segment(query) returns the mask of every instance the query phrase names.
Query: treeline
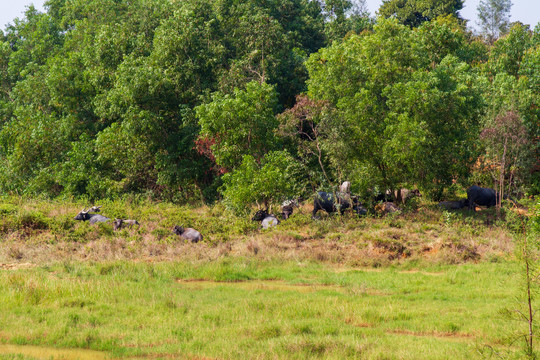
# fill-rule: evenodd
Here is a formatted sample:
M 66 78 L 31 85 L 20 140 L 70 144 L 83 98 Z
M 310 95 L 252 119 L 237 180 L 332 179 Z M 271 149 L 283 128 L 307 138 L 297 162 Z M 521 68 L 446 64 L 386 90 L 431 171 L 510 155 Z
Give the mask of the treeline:
M 540 25 L 533 30 L 516 23 L 508 35 L 492 43 L 473 36 L 457 16 L 459 1 L 440 15 L 431 11 L 414 22 L 397 17 L 373 19 L 347 1 L 269 0 L 48 0 L 45 14 L 29 8 L 23 19 L 17 19 L 0 34 L 0 193 L 88 196 L 92 198 L 112 197 L 139 192 L 157 198 L 181 202 L 202 199 L 209 202 L 223 195 L 227 204 L 241 211 L 248 202 L 267 202 L 310 193 L 316 189 L 332 187 L 344 179 L 350 180 L 356 193 L 416 185 L 436 199 L 455 184 L 496 183 L 512 192 L 540 193 L 540 176 L 533 171 L 538 159 L 540 130 Z

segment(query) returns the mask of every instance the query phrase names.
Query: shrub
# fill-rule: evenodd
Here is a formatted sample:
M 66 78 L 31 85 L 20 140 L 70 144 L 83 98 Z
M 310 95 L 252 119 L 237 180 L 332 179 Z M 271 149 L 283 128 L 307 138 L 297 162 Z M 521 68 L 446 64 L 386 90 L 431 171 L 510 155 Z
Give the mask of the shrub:
M 270 203 L 294 197 L 298 192 L 297 184 L 301 183 L 296 178 L 299 173 L 299 168 L 297 163 L 289 153 L 285 151 L 276 151 L 267 154 L 264 158 L 261 164 L 258 164 L 252 156 L 248 155 L 244 156 L 241 166 L 232 173 L 225 174 L 223 178 L 224 184 L 222 188 L 225 204 L 237 213 L 246 213 L 249 208 L 245 205 L 256 203 L 259 205 L 264 204 L 267 208 Z
M 45 230 L 49 229 L 50 220 L 41 213 L 34 211 L 30 211 L 32 212 L 27 212 L 20 214 L 17 220 L 17 226 L 19 229 L 36 230 Z

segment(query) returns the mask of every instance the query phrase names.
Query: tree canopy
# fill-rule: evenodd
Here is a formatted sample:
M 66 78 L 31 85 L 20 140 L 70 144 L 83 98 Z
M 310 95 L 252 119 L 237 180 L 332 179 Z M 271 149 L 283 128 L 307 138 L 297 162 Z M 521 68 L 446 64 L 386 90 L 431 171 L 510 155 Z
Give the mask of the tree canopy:
M 463 8 L 463 0 L 385 0 L 378 11 L 379 15 L 388 18 L 394 17 L 401 23 L 410 27 L 419 27 L 422 23 L 432 21 L 439 16 L 451 15 L 458 19 L 461 19 L 458 12 Z
M 530 152 L 536 160 L 539 156 L 540 24 L 532 32 L 527 25 L 516 24 L 494 42 L 473 35 L 459 18 L 462 0 L 385 1 L 379 10 L 380 18 L 370 18 L 362 1 L 262 0 L 184 0 L 47 0 L 44 14 L 31 7 L 0 34 L 0 193 L 57 196 L 113 197 L 134 193 L 183 203 L 202 196 L 209 202 L 221 196 L 234 208 L 241 202 L 281 201 L 284 197 L 306 195 L 349 179 L 355 191 L 416 185 L 437 198 L 451 183 L 469 183 L 479 160 L 489 158 L 481 133 L 510 110 L 519 129 L 525 129 Z M 540 192 L 540 178 L 531 162 L 522 162 L 520 187 L 526 191 Z M 246 195 L 244 186 L 259 194 Z

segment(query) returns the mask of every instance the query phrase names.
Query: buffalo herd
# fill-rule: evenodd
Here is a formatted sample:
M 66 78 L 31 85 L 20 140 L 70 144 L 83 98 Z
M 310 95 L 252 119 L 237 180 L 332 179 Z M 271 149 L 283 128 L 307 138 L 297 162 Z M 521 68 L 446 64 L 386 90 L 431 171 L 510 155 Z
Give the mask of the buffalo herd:
M 320 191 L 315 195 L 313 203 L 312 218 L 316 219 L 318 211 L 323 210 L 329 214 L 338 212 L 342 215 L 345 211 L 349 211 L 358 216 L 366 215 L 368 211 L 359 200 L 359 197 L 350 193 L 350 182 L 346 181 L 341 185 L 336 193 Z M 467 198 L 450 201 L 443 201 L 439 203 L 440 207 L 449 210 L 455 210 L 465 208 L 476 211 L 476 206 L 482 206 L 491 207 L 497 204 L 498 193 L 494 190 L 473 185 L 467 189 Z M 377 213 L 384 214 L 395 212 L 401 209 L 395 204 L 404 204 L 413 197 L 422 195 L 418 190 L 401 189 L 394 192 L 387 191 L 383 194 L 381 193 L 375 195 L 372 199 L 375 204 L 374 209 Z M 87 221 L 91 224 L 110 221 L 110 219 L 100 214 L 101 206 L 93 206 L 88 209 L 84 208 L 75 216 L 75 220 Z M 279 225 L 281 221 L 267 209 L 258 210 L 251 219 L 260 222 L 263 230 Z M 200 232 L 194 229 L 176 225 L 171 231 L 180 237 L 193 243 L 201 242 L 203 238 Z M 282 206 L 281 216 L 284 221 L 292 215 L 295 207 L 299 207 L 299 199 L 283 201 Z M 114 219 L 113 224 L 114 231 L 140 224 L 137 220 L 120 219 Z

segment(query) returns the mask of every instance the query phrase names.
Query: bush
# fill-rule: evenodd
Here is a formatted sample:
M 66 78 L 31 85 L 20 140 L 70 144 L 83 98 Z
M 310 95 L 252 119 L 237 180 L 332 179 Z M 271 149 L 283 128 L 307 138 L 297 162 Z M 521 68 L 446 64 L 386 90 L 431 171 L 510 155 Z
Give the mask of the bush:
M 16 224 L 19 229 L 34 230 L 45 230 L 49 229 L 50 220 L 41 213 L 34 211 L 29 212 L 21 213 L 17 219 L 17 224 Z
M 260 166 L 251 155 L 244 156 L 241 166 L 236 170 L 223 176 L 224 185 L 221 190 L 224 196 L 224 203 L 237 213 L 245 213 L 250 209 L 246 205 L 255 203 L 267 206 L 272 202 L 276 202 L 295 197 L 299 192 L 297 176 L 300 172 L 297 163 L 289 153 L 285 151 L 277 151 L 266 154 Z

